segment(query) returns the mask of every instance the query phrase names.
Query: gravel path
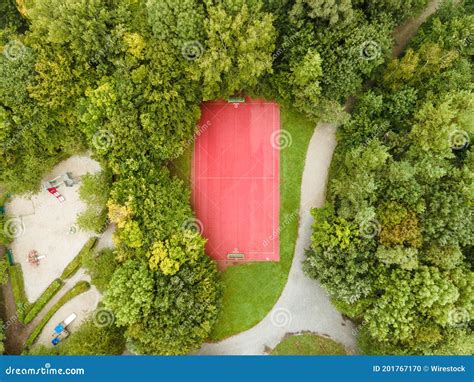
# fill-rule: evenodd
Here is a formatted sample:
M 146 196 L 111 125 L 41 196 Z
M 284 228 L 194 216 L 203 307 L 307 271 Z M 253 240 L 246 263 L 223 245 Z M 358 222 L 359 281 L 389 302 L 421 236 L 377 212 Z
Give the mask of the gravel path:
M 430 0 L 423 11 L 418 17 L 409 19 L 408 21 L 396 28 L 393 35 L 395 40 L 394 46 L 392 50 L 392 57 L 398 57 L 403 52 L 410 41 L 414 36 L 422 23 L 437 10 L 441 2 L 440 0 Z
M 294 333 L 302 331 L 316 332 L 324 336 L 329 337 L 343 344 L 350 353 L 355 352 L 356 342 L 353 334 L 354 326 L 350 321 L 343 318 L 331 304 L 327 293 L 321 288 L 317 282 L 307 277 L 302 271 L 302 262 L 305 258 L 304 251 L 310 244 L 312 217 L 309 212 L 312 207 L 321 207 L 325 200 L 325 192 L 329 166 L 336 143 L 336 126 L 328 124 L 319 124 L 316 129 L 309 143 L 303 175 L 301 191 L 301 198 L 299 215 L 300 223 L 294 258 L 286 286 L 277 303 L 265 318 L 253 328 L 217 343 L 204 344 L 199 353 L 204 354 L 221 354 L 250 355 L 263 354 L 277 345 L 287 333 Z
M 82 322 L 91 315 L 91 314 L 96 308 L 101 298 L 101 295 L 95 287 L 91 285 L 91 289 L 75 297 L 71 300 L 65 303 L 51 318 L 45 326 L 38 338 L 37 343 L 48 347 L 52 347 L 51 340 L 51 335 L 55 326 L 71 314 L 75 313 L 78 317 L 67 327 L 70 332 L 77 330 Z M 84 269 L 79 269 L 78 271 L 71 279 L 67 280 L 61 291 L 49 302 L 44 310 L 38 316 L 36 320 L 38 324 L 40 320 L 61 297 L 74 287 L 77 282 L 84 280 L 90 282 L 90 278 L 87 274 Z

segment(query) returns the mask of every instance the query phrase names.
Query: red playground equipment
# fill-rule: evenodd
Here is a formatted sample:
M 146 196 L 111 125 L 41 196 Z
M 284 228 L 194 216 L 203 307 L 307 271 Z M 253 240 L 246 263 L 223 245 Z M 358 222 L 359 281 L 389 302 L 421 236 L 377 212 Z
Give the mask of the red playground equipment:
M 38 266 L 40 264 L 40 260 L 46 257 L 44 255 L 40 256 L 36 250 L 31 250 L 29 253 L 27 258 L 29 263 L 34 266 Z
M 59 201 L 60 202 L 64 202 L 65 200 L 64 196 L 60 193 L 59 192 L 55 187 L 50 187 L 52 188 L 47 188 L 47 191 L 57 198 Z

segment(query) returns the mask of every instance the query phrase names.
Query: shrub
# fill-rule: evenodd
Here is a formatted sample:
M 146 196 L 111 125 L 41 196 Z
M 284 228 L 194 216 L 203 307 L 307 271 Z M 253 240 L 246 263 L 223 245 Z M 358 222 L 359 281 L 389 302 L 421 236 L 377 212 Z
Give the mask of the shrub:
M 86 252 L 82 259 L 83 265 L 87 270 L 88 273 L 91 277 L 92 282 L 97 288 L 101 292 L 105 291 L 118 264 L 115 258 L 114 250 L 108 248 L 102 250 L 98 253 L 91 251 Z
M 6 256 L 2 256 L 1 258 L 0 256 L 0 285 L 6 284 L 8 281 L 8 270 L 9 266 Z
M 0 245 L 7 245 L 11 243 L 12 241 L 12 237 L 11 239 L 10 235 L 7 235 L 7 231 L 5 225 L 7 220 L 6 215 L 0 215 Z
M 82 264 L 82 260 L 84 256 L 92 250 L 97 241 L 97 237 L 91 237 L 85 244 L 79 253 L 66 267 L 60 277 L 61 280 L 65 280 L 69 278 L 74 274 L 75 274 Z
M 87 174 L 82 177 L 82 183 L 80 187 L 79 193 L 81 200 L 85 202 L 87 206 L 86 210 L 78 214 L 76 223 L 82 230 L 100 233 L 105 226 L 107 221 L 107 211 L 106 206 L 110 191 L 111 175 L 109 171 L 102 171 L 96 174 Z
M 60 279 L 55 279 L 48 287 L 43 293 L 30 307 L 24 318 L 23 323 L 27 324 L 33 320 L 37 315 L 56 294 L 62 287 L 63 283 Z
M 42 331 L 44 327 L 56 312 L 66 303 L 71 300 L 78 295 L 83 293 L 90 289 L 90 284 L 85 281 L 79 281 L 54 304 L 48 312 L 42 319 L 38 325 L 35 328 L 28 338 L 26 342 L 26 346 L 27 348 L 31 347 L 38 337 Z
M 30 305 L 26 296 L 24 285 L 23 273 L 20 264 L 16 264 L 9 267 L 12 287 L 13 293 L 15 300 L 16 307 L 18 318 L 23 323 L 25 313 Z
M 60 345 L 58 350 L 60 355 L 121 355 L 125 348 L 125 343 L 124 330 L 116 327 L 112 324 L 106 326 L 98 325 L 91 318 L 82 323 L 79 329 L 75 332 L 71 334 L 67 341 Z

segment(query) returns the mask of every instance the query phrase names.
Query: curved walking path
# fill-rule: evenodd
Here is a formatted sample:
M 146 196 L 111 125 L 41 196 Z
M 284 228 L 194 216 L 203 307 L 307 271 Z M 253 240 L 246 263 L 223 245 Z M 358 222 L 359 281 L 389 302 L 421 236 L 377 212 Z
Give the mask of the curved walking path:
M 248 330 L 219 342 L 204 344 L 199 353 L 204 354 L 222 354 L 247 355 L 264 354 L 267 350 L 275 347 L 287 333 L 294 333 L 302 331 L 312 331 L 331 338 L 343 344 L 350 353 L 355 352 L 356 340 L 353 334 L 354 326 L 349 320 L 345 320 L 341 315 L 331 304 L 328 295 L 316 281 L 303 274 L 302 263 L 305 257 L 305 250 L 310 245 L 312 218 L 309 211 L 314 207 L 322 207 L 325 201 L 325 192 L 328 175 L 328 171 L 336 144 L 336 126 L 329 124 L 318 124 L 309 144 L 305 164 L 302 181 L 299 217 L 299 228 L 294 257 L 286 285 L 280 298 L 270 312 L 259 324 Z

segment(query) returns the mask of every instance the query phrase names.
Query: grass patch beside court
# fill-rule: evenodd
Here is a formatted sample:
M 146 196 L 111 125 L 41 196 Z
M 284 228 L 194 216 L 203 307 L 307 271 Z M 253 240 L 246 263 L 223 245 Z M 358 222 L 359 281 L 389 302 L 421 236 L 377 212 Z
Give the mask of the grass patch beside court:
M 227 268 L 222 274 L 225 289 L 222 309 L 217 323 L 211 335 L 212 340 L 217 341 L 251 328 L 264 318 L 277 301 L 285 286 L 292 261 L 297 237 L 301 182 L 307 148 L 316 124 L 307 120 L 304 115 L 292 109 L 288 109 L 281 106 L 281 122 L 282 128 L 290 133 L 292 140 L 291 146 L 281 150 L 280 157 L 280 261 L 276 263 L 250 263 Z
M 305 333 L 303 334 L 299 334 L 288 336 L 285 338 L 272 350 L 271 355 L 345 355 L 346 351 L 342 345 L 328 338 L 322 337 L 316 334 L 310 333 Z

